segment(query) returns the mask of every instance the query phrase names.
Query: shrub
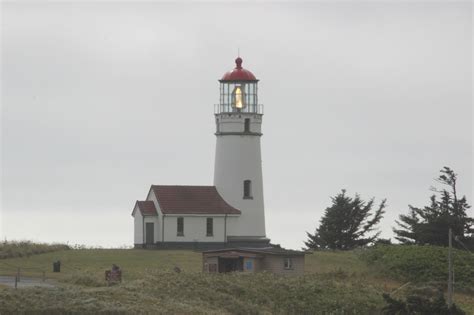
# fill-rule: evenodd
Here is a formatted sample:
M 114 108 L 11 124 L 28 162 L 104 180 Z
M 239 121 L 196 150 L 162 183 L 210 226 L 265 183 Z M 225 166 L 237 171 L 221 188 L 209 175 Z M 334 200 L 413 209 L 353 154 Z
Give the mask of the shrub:
M 423 282 L 440 282 L 443 284 L 447 282 L 448 258 L 448 248 L 435 246 L 401 245 L 379 245 L 361 252 L 360 256 L 367 264 L 381 273 L 394 279 L 416 283 Z M 474 287 L 474 255 L 462 250 L 453 249 L 453 261 L 456 285 L 458 288 L 471 289 Z
M 19 257 L 28 257 L 32 255 L 40 254 L 49 252 L 65 250 L 69 250 L 71 248 L 65 244 L 54 244 L 38 243 L 34 243 L 30 241 L 4 241 L 0 243 L 0 259 L 12 258 Z
M 463 315 L 467 314 L 454 303 L 450 308 L 447 304 L 442 290 L 426 287 L 418 288 L 414 287 L 409 290 L 404 299 L 398 299 L 393 297 L 388 294 L 383 294 L 383 298 L 387 304 L 382 310 L 382 314 L 389 315 L 417 314 L 424 315 L 430 315 L 434 314 L 443 315 Z

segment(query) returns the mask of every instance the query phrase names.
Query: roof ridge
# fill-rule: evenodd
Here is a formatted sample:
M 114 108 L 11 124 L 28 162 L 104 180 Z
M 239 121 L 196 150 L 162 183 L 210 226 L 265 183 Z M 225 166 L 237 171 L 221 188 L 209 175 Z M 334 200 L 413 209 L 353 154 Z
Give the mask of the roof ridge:
M 155 187 L 208 187 L 208 188 L 212 187 L 216 188 L 216 186 L 214 185 L 157 185 L 153 184 L 150 186 Z

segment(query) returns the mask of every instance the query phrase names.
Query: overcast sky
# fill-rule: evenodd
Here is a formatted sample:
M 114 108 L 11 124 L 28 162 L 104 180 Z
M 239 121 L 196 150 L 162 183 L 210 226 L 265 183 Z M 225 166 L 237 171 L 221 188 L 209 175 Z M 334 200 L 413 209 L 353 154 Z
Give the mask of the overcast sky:
M 154 4 L 113 3 L 2 3 L 1 42 L 2 204 L 0 234 L 2 238 L 109 246 L 133 245 L 132 207 L 137 199 L 145 199 L 150 184 L 212 185 L 215 147 L 213 105 L 219 101 L 218 78 L 233 67 L 238 48 L 245 67 L 259 78 L 259 99 L 264 105 L 262 148 L 267 235 L 274 242 L 290 248 L 302 247 L 307 231 L 313 232 L 331 197 L 344 188 L 351 195 L 358 193 L 365 199 L 388 200 L 387 212 L 380 226 L 383 237 L 393 237 L 391 229 L 397 216 L 408 211 L 408 204 L 426 206 L 438 170 L 447 164 L 459 174 L 459 190 L 472 204 L 472 5 L 469 1 L 428 3 L 362 2 L 327 2 L 312 3 Z

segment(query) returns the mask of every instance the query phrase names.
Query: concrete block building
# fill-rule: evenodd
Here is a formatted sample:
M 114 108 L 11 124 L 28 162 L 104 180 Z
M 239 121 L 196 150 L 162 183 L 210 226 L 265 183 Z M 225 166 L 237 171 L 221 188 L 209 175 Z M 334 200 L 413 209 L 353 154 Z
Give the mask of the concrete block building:
M 248 273 L 252 273 L 266 271 L 278 274 L 296 275 L 304 273 L 305 254 L 304 252 L 271 247 L 265 248 L 230 248 L 215 250 L 211 250 L 203 252 L 203 271 L 209 273 L 241 272 Z

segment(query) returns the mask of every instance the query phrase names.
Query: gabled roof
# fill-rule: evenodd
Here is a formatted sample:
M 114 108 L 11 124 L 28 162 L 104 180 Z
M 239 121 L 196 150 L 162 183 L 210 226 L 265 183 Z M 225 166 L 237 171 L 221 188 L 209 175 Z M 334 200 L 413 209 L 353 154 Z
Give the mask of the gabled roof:
M 154 193 L 158 201 L 161 212 L 165 214 L 233 214 L 238 215 L 242 212 L 228 204 L 219 194 L 215 186 L 176 186 L 152 185 L 151 189 Z
M 157 211 L 153 201 L 136 201 L 136 205 L 143 216 L 158 216 Z

